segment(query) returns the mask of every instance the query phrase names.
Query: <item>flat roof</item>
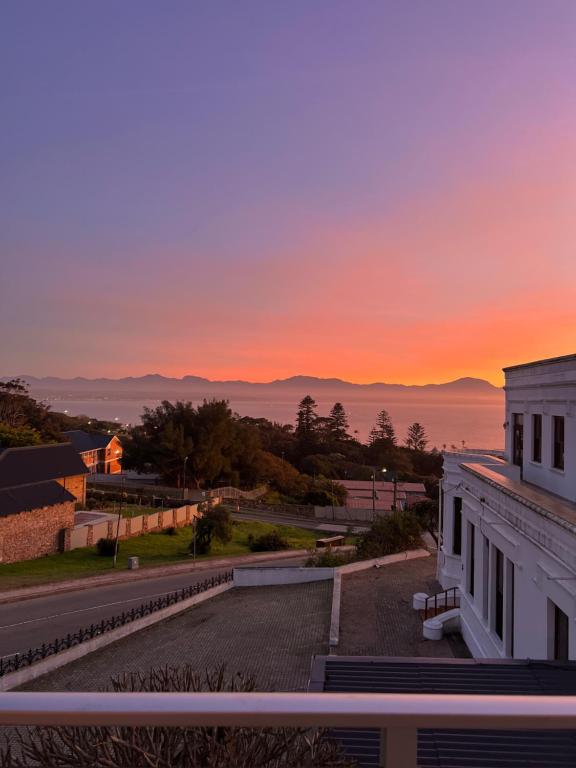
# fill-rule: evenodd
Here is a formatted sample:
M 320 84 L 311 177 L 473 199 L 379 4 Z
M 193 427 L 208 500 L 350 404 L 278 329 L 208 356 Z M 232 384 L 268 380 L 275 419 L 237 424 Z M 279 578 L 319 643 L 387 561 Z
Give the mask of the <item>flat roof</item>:
M 505 367 L 501 370 L 505 372 L 537 366 L 563 362 L 568 362 L 572 361 L 576 362 L 576 353 L 556 357 L 538 360 L 531 362 Z
M 523 481 L 513 480 L 501 474 L 496 468 L 473 463 L 463 463 L 459 466 L 466 471 L 478 477 L 508 496 L 541 515 L 550 519 L 573 533 L 576 533 L 576 504 Z
M 355 656 L 314 656 L 309 687 L 310 691 L 353 693 L 517 695 L 537 696 L 576 696 L 576 663 L 521 660 L 498 660 L 370 657 Z M 576 731 L 570 730 L 450 729 L 418 729 L 418 768 L 514 768 L 547 768 L 559 766 L 573 767 L 576 763 Z M 381 731 L 373 728 L 344 728 L 331 729 L 332 734 L 342 745 L 344 752 L 357 761 L 358 768 L 376 768 L 379 764 Z

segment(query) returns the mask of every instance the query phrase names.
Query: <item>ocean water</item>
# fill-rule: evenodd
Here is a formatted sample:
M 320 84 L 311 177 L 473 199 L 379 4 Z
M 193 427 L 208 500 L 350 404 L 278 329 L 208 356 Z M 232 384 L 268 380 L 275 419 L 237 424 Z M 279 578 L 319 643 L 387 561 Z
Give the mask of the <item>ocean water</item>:
M 408 399 L 384 402 L 380 399 L 342 399 L 347 412 L 351 431 L 362 441 L 366 439 L 380 409 L 387 408 L 395 427 L 399 442 L 403 442 L 408 426 L 416 420 L 424 425 L 429 441 L 429 448 L 455 445 L 459 447 L 501 449 L 504 444 L 504 398 L 498 398 L 449 401 L 434 399 Z M 154 399 L 100 399 L 80 400 L 51 398 L 47 401 L 53 410 L 66 411 L 71 415 L 85 414 L 92 417 L 127 424 L 138 424 L 144 405 L 154 409 L 161 401 Z M 230 406 L 241 416 L 262 417 L 284 423 L 294 423 L 298 399 L 286 398 L 275 399 L 231 399 Z M 335 399 L 324 400 L 321 396 L 316 396 L 319 415 L 327 415 Z

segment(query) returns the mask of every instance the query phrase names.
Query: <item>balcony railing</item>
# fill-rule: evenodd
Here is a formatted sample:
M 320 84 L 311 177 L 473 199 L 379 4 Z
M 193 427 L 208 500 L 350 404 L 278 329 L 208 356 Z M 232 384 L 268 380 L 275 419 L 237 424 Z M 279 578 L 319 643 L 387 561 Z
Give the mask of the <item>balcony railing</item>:
M 0 694 L 0 726 L 30 725 L 109 726 L 165 726 L 292 727 L 378 728 L 382 731 L 380 765 L 389 768 L 417 768 L 417 728 L 559 730 L 576 728 L 576 696 L 498 696 L 476 695 L 292 693 L 70 693 L 5 692 Z

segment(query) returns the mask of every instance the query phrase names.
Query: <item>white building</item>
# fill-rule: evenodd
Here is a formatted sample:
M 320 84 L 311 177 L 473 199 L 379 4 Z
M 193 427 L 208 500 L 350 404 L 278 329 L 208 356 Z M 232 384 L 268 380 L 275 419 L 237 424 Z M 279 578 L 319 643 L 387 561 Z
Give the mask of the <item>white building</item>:
M 505 418 L 506 452 L 446 452 L 442 485 L 441 542 L 437 577 L 444 588 L 460 586 L 460 618 L 462 635 L 474 657 L 576 660 L 576 354 L 505 368 L 506 413 Z

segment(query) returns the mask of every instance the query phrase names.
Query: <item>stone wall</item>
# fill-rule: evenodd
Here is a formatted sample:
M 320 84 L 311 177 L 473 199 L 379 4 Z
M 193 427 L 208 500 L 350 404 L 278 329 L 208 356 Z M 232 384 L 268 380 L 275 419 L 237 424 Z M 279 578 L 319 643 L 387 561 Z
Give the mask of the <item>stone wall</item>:
M 67 501 L 60 504 L 4 517 L 0 517 L 0 562 L 8 563 L 32 559 L 61 551 L 65 546 L 65 531 L 73 527 L 74 523 L 74 502 Z
M 197 505 L 186 505 L 178 508 L 160 510 L 150 514 L 118 519 L 112 518 L 105 521 L 93 524 L 85 524 L 75 527 L 69 537 L 69 544 L 67 548 L 72 549 L 95 545 L 99 538 L 115 538 L 118 530 L 119 539 L 123 540 L 151 532 L 158 531 L 172 527 L 177 528 L 192 525 L 194 519 L 202 516 Z

